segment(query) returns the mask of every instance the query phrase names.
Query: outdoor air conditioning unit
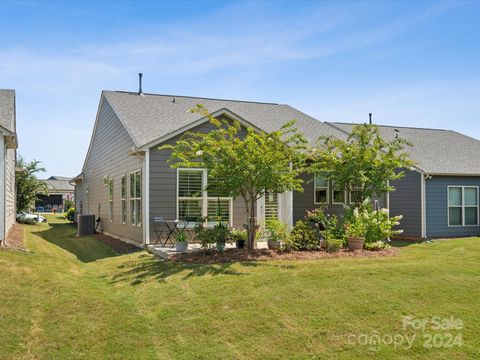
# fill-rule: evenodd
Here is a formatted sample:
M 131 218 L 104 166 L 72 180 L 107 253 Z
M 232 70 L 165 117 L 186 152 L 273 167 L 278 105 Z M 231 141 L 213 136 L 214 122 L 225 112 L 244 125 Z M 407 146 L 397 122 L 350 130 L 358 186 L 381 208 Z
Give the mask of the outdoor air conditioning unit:
M 79 215 L 78 218 L 78 236 L 82 236 L 91 235 L 95 233 L 95 215 Z

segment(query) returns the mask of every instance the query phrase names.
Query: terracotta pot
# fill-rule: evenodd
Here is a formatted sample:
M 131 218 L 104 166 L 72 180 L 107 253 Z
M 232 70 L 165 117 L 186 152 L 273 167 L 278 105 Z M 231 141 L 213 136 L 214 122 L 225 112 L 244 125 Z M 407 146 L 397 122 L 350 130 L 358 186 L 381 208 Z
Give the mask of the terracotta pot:
M 280 249 L 282 245 L 282 241 L 276 241 L 268 240 L 267 242 L 269 250 L 270 249 L 271 249 L 275 250 Z
M 349 238 L 348 239 L 348 247 L 350 251 L 363 250 L 364 238 L 355 237 L 351 237 Z

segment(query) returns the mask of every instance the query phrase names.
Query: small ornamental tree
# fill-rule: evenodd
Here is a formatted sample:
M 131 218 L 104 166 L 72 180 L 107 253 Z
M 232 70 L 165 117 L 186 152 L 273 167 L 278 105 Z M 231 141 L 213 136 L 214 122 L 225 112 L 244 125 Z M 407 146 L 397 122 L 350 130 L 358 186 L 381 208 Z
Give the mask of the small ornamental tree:
M 47 194 L 48 189 L 45 183 L 37 179 L 36 174 L 39 172 L 45 172 L 44 168 L 39 166 L 40 162 L 41 161 L 33 160 L 27 163 L 21 156 L 17 162 L 17 167 L 23 169 L 23 171 L 15 175 L 17 198 L 17 209 L 20 211 L 27 211 L 34 206 L 37 199 L 36 194 Z
M 356 195 L 351 198 L 356 207 L 360 207 L 365 200 L 395 190 L 390 181 L 403 177 L 405 172 L 401 169 L 412 167 L 413 163 L 405 151 L 405 147 L 411 145 L 405 140 L 397 137 L 391 141 L 387 141 L 382 138 L 376 125 L 362 124 L 354 126 L 351 133 L 345 141 L 332 137 L 320 137 L 319 149 L 313 149 L 310 156 L 311 164 L 309 171 L 331 181 L 340 189 L 344 188 L 350 193 Z
M 305 158 L 306 140 L 296 128 L 293 120 L 282 126 L 279 130 L 268 133 L 247 127 L 245 135 L 239 121 L 227 121 L 215 118 L 200 104 L 191 111 L 206 116 L 215 129 L 207 133 L 195 132 L 187 132 L 173 145 L 163 145 L 159 149 L 172 149 L 170 161 L 172 168 L 185 167 L 199 167 L 207 169 L 209 177 L 216 180 L 212 184 L 207 184 L 207 191 L 210 185 L 214 186 L 215 191 L 230 197 L 240 197 L 244 200 L 248 216 L 246 225 L 248 236 L 246 246 L 250 249 L 254 248 L 257 225 L 255 219 L 255 204 L 267 191 L 277 193 L 295 190 L 302 191 L 302 181 L 299 177 L 300 173 L 305 170 Z

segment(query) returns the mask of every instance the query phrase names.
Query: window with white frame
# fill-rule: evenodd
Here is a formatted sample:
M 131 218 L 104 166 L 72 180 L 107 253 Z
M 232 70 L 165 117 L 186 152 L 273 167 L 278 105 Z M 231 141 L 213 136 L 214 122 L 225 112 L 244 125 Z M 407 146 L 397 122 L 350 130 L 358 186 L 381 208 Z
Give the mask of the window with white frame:
M 127 202 L 126 198 L 127 194 L 127 179 L 125 175 L 122 175 L 121 178 L 121 220 L 123 224 L 126 224 L 127 218 Z
M 345 193 L 346 193 L 345 189 L 338 186 L 332 180 L 331 184 L 332 198 L 332 204 L 344 204 L 345 202 Z
M 206 170 L 202 169 L 179 169 L 177 173 L 177 179 L 178 183 L 177 192 L 178 219 L 192 222 L 196 222 L 200 219 L 205 219 L 209 226 L 220 222 L 231 224 L 232 212 L 232 198 L 218 192 L 215 188 L 214 184 L 215 180 L 207 176 Z M 209 189 L 206 188 L 210 183 Z
M 314 202 L 315 204 L 319 204 L 328 203 L 328 180 L 321 177 L 316 174 L 315 173 L 314 180 Z
M 140 170 L 130 174 L 129 184 L 130 206 L 130 224 L 134 226 L 141 226 L 142 216 L 142 211 L 141 207 L 142 201 L 142 174 Z
M 478 226 L 479 224 L 478 218 L 479 214 L 479 200 L 478 187 L 470 186 L 448 186 L 448 226 Z
M 109 210 L 109 218 L 110 222 L 113 222 L 113 195 L 114 187 L 113 189 L 114 184 L 113 182 L 113 178 L 109 178 L 108 181 L 108 192 Z

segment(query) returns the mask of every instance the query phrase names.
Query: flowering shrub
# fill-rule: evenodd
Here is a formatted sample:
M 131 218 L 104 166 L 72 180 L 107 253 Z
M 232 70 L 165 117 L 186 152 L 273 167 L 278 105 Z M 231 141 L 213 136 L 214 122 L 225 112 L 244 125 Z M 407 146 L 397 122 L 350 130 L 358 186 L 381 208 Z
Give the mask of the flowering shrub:
M 347 236 L 352 237 L 361 237 L 365 238 L 365 243 L 374 243 L 380 241 L 390 240 L 390 238 L 403 232 L 400 230 L 393 230 L 394 226 L 400 225 L 401 216 L 390 217 L 388 209 L 381 209 L 377 211 L 373 210 L 369 200 L 367 198 L 360 207 L 355 209 L 347 208 L 346 211 L 345 231 Z
M 364 210 L 360 211 L 356 208 L 350 213 L 352 214 L 346 217 L 347 219 L 344 225 L 346 237 L 350 237 L 365 238 L 367 230 L 367 224 L 365 221 Z

